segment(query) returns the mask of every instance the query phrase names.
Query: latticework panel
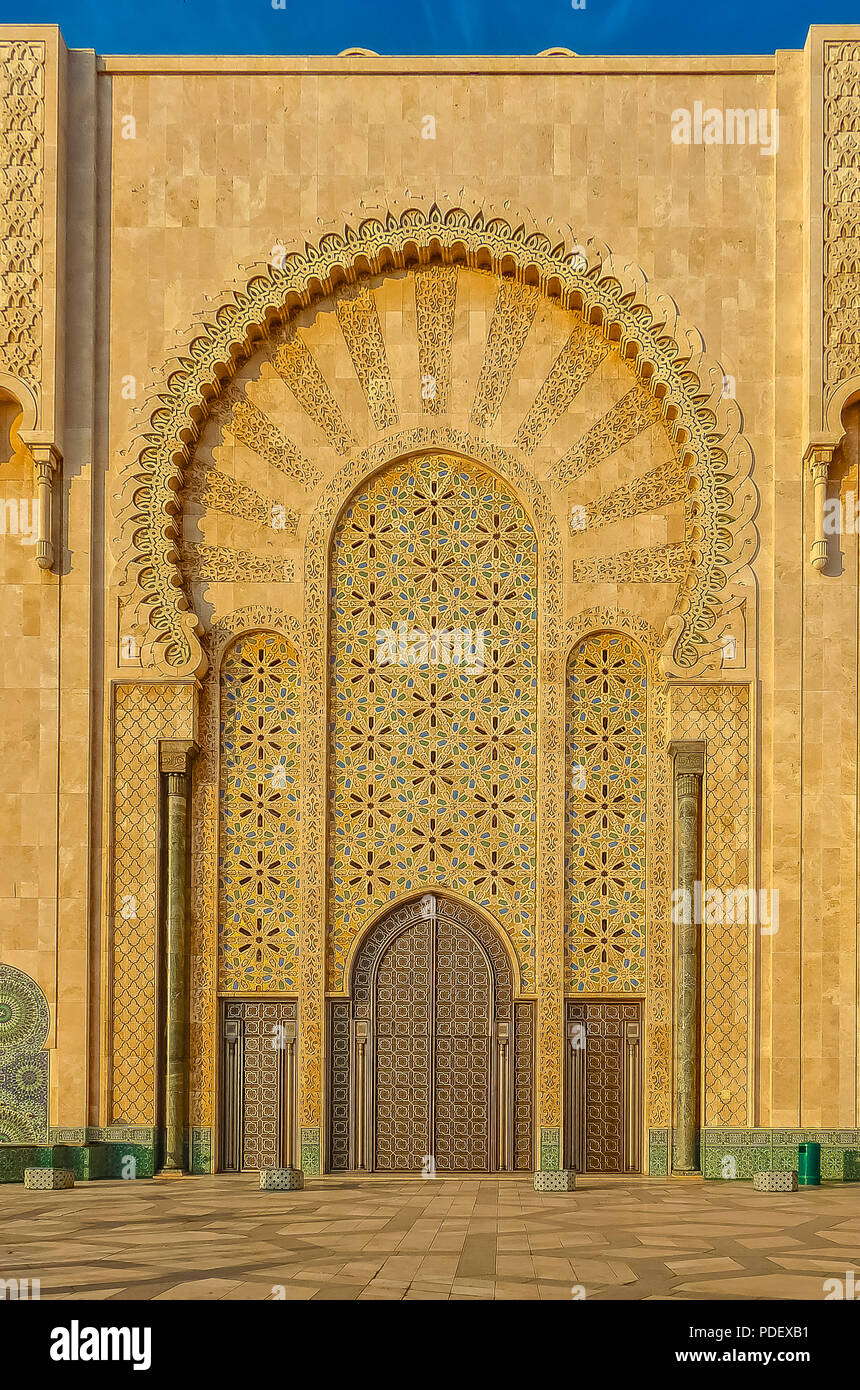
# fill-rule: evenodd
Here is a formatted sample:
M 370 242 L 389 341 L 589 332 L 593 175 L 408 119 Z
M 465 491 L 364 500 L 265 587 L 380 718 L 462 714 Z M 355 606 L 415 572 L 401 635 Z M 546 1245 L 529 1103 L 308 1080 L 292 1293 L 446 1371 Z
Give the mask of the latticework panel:
M 435 1057 L 434 1094 L 435 1148 L 436 1167 L 446 1171 L 485 1171 L 490 1167 L 490 1057 L 492 1017 L 492 987 L 486 959 L 473 936 L 444 917 L 438 919 L 436 946 Z
M 113 1047 L 110 1123 L 153 1125 L 155 1117 L 155 1085 L 157 942 L 158 808 L 159 781 L 158 740 L 193 737 L 192 688 L 186 685 L 131 684 L 116 686 L 114 720 L 114 867 L 112 968 Z
M 647 666 L 639 645 L 626 635 L 604 632 L 590 635 L 578 642 L 571 656 L 567 675 L 565 870 L 566 896 L 566 990 L 572 992 L 643 991 L 645 987 L 646 925 L 647 723 Z
M 219 987 L 230 990 L 287 992 L 297 987 L 298 909 L 300 885 L 300 678 L 297 657 L 288 640 L 274 633 L 256 632 L 240 637 L 226 652 L 221 669 L 221 741 L 219 915 Z
M 533 987 L 536 859 L 536 540 L 524 512 L 494 474 L 446 456 L 428 455 L 388 467 L 351 501 L 337 529 L 332 550 L 331 737 L 330 986 L 339 989 L 350 942 L 372 912 L 409 890 L 448 886 L 489 909 L 509 934 L 520 961 L 524 988 Z
M 677 688 L 672 697 L 673 736 L 677 739 L 704 740 L 707 746 L 704 786 L 705 895 L 716 889 L 721 896 L 751 887 L 750 838 L 750 758 L 749 689 L 744 685 Z M 705 1122 L 709 1126 L 747 1125 L 750 977 L 750 924 L 746 921 L 710 921 L 706 897 L 703 926 L 703 947 Z M 748 911 L 736 911 L 734 896 L 732 910 L 718 915 L 747 917 Z

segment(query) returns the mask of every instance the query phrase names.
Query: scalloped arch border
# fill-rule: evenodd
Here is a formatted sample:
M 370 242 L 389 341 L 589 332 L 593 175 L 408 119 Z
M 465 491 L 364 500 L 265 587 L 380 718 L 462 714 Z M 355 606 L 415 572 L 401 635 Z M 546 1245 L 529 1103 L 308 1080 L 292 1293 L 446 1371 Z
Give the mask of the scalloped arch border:
M 411 203 L 323 235 L 317 244 L 285 255 L 282 265 L 259 264 L 246 269 L 246 277 L 214 300 L 192 328 L 184 348 L 168 359 L 157 385 L 149 393 L 120 474 L 114 509 L 119 529 L 116 551 L 120 594 L 130 602 L 134 622 L 143 629 L 142 664 L 175 678 L 204 675 L 206 660 L 199 621 L 183 588 L 178 552 L 183 474 L 214 399 L 275 325 L 360 277 L 411 268 L 435 259 L 518 278 L 599 326 L 661 405 L 664 427 L 692 476 L 688 515 L 702 548 L 695 550 L 695 570 L 702 578 L 680 595 L 669 657 L 680 675 L 699 676 L 707 664 L 706 636 L 728 578 L 753 557 L 757 496 L 750 478 L 752 455 L 735 401 L 725 396 L 723 369 L 705 355 L 701 334 L 683 323 L 673 298 L 650 291 L 644 273 L 634 265 L 618 266 L 605 245 L 592 237 L 585 249 L 504 219 L 433 204 L 426 209 Z M 702 528 L 699 520 L 710 512 L 714 525 Z

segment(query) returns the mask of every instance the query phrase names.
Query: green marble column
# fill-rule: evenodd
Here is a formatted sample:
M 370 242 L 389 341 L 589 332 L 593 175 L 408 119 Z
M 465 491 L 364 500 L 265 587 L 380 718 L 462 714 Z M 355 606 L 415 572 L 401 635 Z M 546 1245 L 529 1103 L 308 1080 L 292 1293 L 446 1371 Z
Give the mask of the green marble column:
M 700 916 L 701 889 L 700 885 L 701 793 L 704 759 L 704 750 L 694 745 L 674 745 L 676 893 L 673 913 L 675 944 L 675 1056 L 673 1173 L 691 1175 L 699 1172 L 699 973 L 701 923 L 695 919 Z
M 188 846 L 188 796 L 189 770 L 196 748 L 187 740 L 167 740 L 160 744 L 160 768 L 165 777 L 165 913 L 163 943 L 165 1008 L 162 1071 L 163 1121 L 165 1137 L 162 1176 L 179 1176 L 187 1172 L 186 1152 L 188 1075 L 188 922 L 189 917 Z

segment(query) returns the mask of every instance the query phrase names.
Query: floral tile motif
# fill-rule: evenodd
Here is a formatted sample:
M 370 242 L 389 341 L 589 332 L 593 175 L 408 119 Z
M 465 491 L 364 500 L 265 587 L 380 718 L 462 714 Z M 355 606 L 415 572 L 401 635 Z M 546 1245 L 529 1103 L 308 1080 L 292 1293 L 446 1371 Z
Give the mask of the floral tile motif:
M 336 532 L 332 552 L 330 895 L 329 982 L 341 989 L 345 960 L 356 933 L 383 906 L 413 890 L 447 888 L 488 909 L 507 931 L 520 961 L 524 988 L 533 989 L 536 861 L 537 657 L 537 544 L 525 513 L 498 478 L 476 465 L 434 453 L 395 464 L 373 479 L 349 504 Z
M 225 653 L 221 671 L 221 746 L 219 912 L 219 985 L 223 989 L 277 992 L 295 990 L 297 982 L 299 884 L 300 880 L 300 674 L 296 655 L 288 640 L 269 631 L 241 636 Z
M 647 668 L 639 646 L 626 635 L 604 632 L 589 635 L 577 644 L 568 664 L 566 737 L 567 763 L 565 857 L 566 909 L 566 992 L 644 991 L 646 940 L 647 712 Z

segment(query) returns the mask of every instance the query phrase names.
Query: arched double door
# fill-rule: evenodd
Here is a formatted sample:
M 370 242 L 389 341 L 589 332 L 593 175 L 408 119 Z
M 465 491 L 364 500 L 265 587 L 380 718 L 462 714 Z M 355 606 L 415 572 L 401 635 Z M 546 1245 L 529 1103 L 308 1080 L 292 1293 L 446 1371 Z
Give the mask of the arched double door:
M 373 928 L 359 950 L 352 974 L 352 999 L 331 1003 L 330 1167 L 391 1172 L 486 1172 L 531 1168 L 533 1022 L 530 1001 L 515 1001 L 510 963 L 495 931 L 481 916 L 460 904 L 430 893 L 395 910 Z

